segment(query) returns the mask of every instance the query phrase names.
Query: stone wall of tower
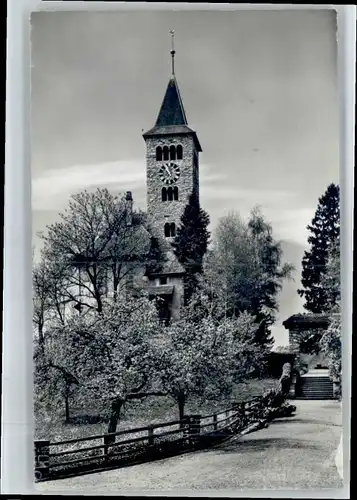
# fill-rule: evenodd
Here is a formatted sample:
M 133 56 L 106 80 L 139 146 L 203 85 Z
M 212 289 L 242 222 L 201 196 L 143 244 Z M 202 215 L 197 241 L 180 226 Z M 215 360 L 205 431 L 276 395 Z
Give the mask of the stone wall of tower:
M 183 136 L 171 135 L 173 136 L 155 137 L 146 138 L 147 154 L 147 210 L 149 221 L 158 234 L 164 237 L 164 226 L 166 222 L 174 222 L 177 228 L 180 223 L 180 220 L 186 205 L 192 192 L 198 196 L 198 161 L 196 169 L 194 166 L 194 154 L 198 154 L 196 150 L 195 144 L 192 136 Z M 183 148 L 183 156 L 182 160 L 174 160 L 175 163 L 180 166 L 181 173 L 179 178 L 175 185 L 178 187 L 179 197 L 178 201 L 162 201 L 162 188 L 167 186 L 161 181 L 159 173 L 160 167 L 166 160 L 156 161 L 156 147 L 163 146 L 179 145 L 180 143 Z

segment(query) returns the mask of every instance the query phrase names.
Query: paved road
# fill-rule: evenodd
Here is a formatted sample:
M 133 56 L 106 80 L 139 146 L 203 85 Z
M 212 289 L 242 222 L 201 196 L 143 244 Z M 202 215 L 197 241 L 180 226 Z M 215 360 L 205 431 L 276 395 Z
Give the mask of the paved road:
M 335 457 L 341 435 L 341 412 L 339 403 L 332 401 L 296 401 L 297 411 L 295 417 L 275 421 L 267 428 L 239 438 L 235 438 L 224 444 L 212 449 L 171 458 L 160 461 L 99 473 L 72 478 L 37 484 L 37 488 L 43 492 L 69 494 L 92 494 L 96 493 L 111 494 L 143 494 L 150 489 L 149 494 L 179 494 L 217 490 L 223 495 L 225 490 L 268 489 L 306 489 L 339 488 L 342 483 L 335 464 Z

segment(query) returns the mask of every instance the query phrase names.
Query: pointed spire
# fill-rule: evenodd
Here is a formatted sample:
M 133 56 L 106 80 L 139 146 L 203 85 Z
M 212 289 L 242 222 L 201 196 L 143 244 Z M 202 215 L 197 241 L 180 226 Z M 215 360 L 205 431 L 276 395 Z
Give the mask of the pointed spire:
M 150 137 L 176 134 L 179 135 L 192 135 L 193 137 L 198 151 L 201 153 L 202 149 L 195 131 L 188 127 L 187 119 L 180 94 L 175 74 L 175 61 L 174 30 L 170 30 L 171 40 L 171 75 L 161 107 L 154 127 L 143 134 L 145 140 Z
M 171 37 L 171 47 L 172 65 L 172 76 L 176 75 L 175 74 L 174 67 L 174 58 L 175 54 L 174 43 L 174 30 L 172 30 L 170 31 Z
M 174 70 L 174 58 L 175 54 L 174 43 L 174 30 L 170 30 L 171 38 L 171 45 L 172 67 L 172 73 L 170 79 L 155 126 L 187 125 L 187 121 L 176 78 Z
M 160 110 L 155 126 L 187 125 L 187 121 L 181 98 L 178 87 L 177 82 L 175 77 L 171 77 L 169 82 L 167 88 Z

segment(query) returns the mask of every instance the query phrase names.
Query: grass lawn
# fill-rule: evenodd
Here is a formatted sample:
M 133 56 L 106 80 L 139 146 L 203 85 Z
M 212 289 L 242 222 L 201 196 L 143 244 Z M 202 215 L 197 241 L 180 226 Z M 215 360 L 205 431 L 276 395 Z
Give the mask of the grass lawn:
M 170 421 L 178 419 L 178 408 L 175 402 L 169 397 L 150 397 L 140 402 L 131 402 L 125 406 L 117 430 L 120 430 L 149 425 L 151 423 L 157 423 Z M 66 424 L 63 420 L 63 416 L 52 416 L 45 419 L 37 420 L 35 434 L 36 439 L 48 439 L 51 441 L 59 441 L 69 439 L 73 439 L 105 433 L 108 425 L 104 422 L 92 424 Z M 230 405 L 232 401 L 245 401 L 260 395 L 266 390 L 276 385 L 276 379 L 256 379 L 243 383 L 237 384 L 230 400 L 209 401 L 203 402 L 192 399 L 187 402 L 186 409 L 187 414 L 191 413 L 205 415 L 223 410 Z M 72 416 L 85 414 L 96 415 L 95 409 L 81 409 L 72 412 Z

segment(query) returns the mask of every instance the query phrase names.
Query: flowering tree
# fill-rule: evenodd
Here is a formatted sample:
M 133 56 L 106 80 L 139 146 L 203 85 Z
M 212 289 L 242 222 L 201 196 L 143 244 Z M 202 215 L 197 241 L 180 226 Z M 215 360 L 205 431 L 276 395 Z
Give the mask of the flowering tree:
M 339 240 L 329 249 L 326 269 L 326 273 L 323 279 L 323 285 L 325 290 L 326 300 L 325 310 L 331 316 L 329 327 L 323 334 L 320 341 L 320 347 L 328 359 L 329 365 L 330 375 L 332 379 L 340 384 L 341 382 L 342 365 L 341 358 L 341 328 L 340 305 L 340 249 Z
M 179 419 L 183 418 L 185 411 L 185 405 L 189 396 L 194 396 L 207 399 L 230 395 L 233 387 L 233 382 L 247 378 L 252 370 L 261 362 L 262 350 L 255 346 L 252 341 L 256 332 L 256 325 L 253 317 L 245 313 L 236 318 L 228 319 L 218 322 L 211 316 L 207 316 L 198 322 L 189 307 L 181 320 L 173 323 L 167 328 L 167 335 L 160 341 L 161 355 L 159 365 L 163 389 L 169 393 L 178 405 Z
M 341 319 L 339 314 L 332 317 L 330 324 L 328 328 L 323 335 L 321 339 L 320 344 L 322 351 L 326 354 L 328 361 L 329 365 L 330 377 L 336 382 L 341 383 L 342 368 L 341 355 Z
M 58 323 L 45 338 L 45 363 L 49 369 L 48 383 L 58 392 L 62 390 L 64 382 L 72 388 L 75 383 L 76 395 L 85 405 L 90 401 L 96 401 L 99 407 L 106 407 L 109 419 L 108 432 L 115 432 L 123 404 L 133 399 L 141 399 L 148 396 L 164 394 L 155 385 L 157 358 L 155 339 L 160 333 L 161 327 L 154 304 L 144 296 L 136 299 L 129 297 L 106 303 L 101 314 L 90 311 L 85 315 L 74 315 L 64 324 Z

